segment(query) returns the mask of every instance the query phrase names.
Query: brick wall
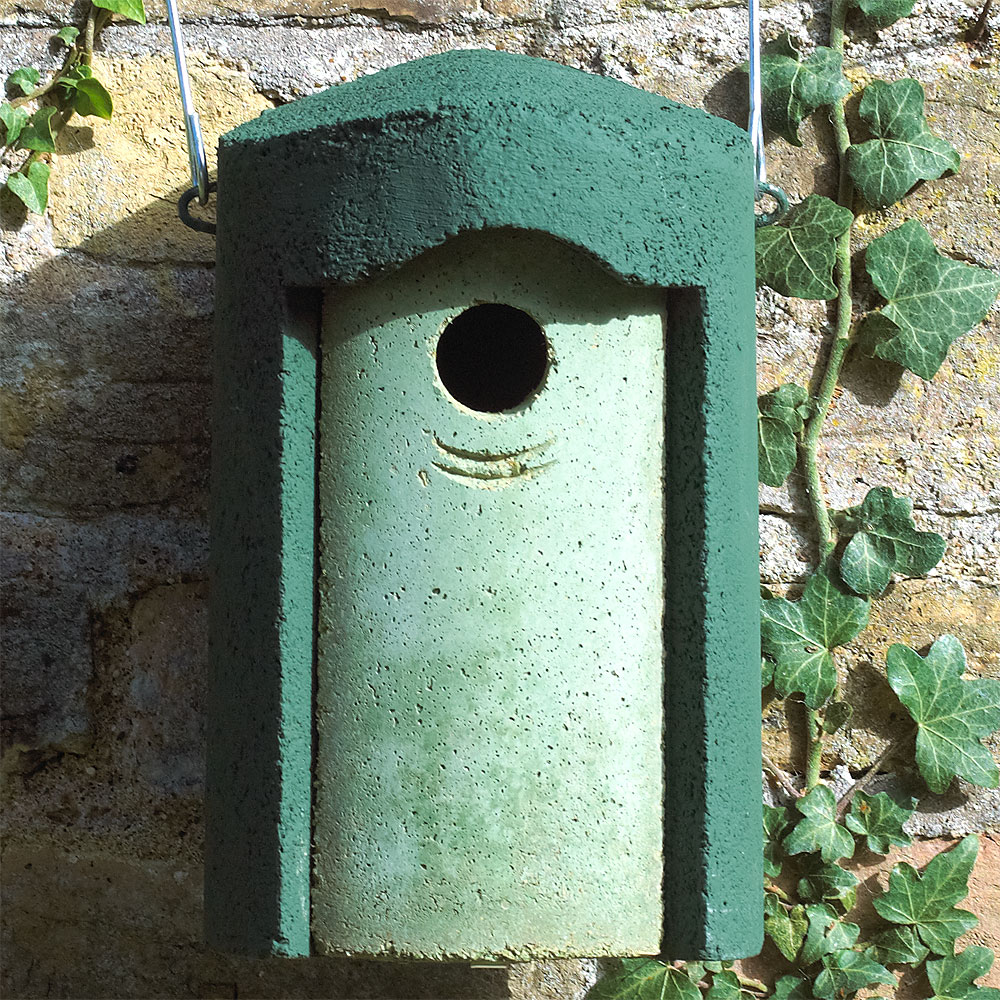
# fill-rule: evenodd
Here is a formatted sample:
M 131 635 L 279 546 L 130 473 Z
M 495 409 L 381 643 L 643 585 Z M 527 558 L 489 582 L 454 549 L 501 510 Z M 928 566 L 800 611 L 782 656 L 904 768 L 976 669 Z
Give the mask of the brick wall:
M 47 217 L 27 216 L 8 198 L 0 199 L 3 295 L 2 410 L 5 680 L 3 698 L 5 995 L 12 997 L 579 997 L 596 975 L 593 962 L 539 963 L 505 970 L 400 966 L 328 960 L 252 961 L 208 953 L 200 943 L 208 464 L 209 349 L 213 298 L 213 241 L 176 222 L 175 199 L 187 185 L 185 148 L 163 9 L 153 2 L 147 27 L 114 24 L 105 31 L 95 67 L 116 98 L 113 120 L 75 119 L 60 135 Z M 194 0 L 184 4 L 194 92 L 208 143 L 261 109 L 402 61 L 457 47 L 494 47 L 541 56 L 623 80 L 741 122 L 745 116 L 745 79 L 733 69 L 745 56 L 746 9 L 728 0 L 388 0 L 376 8 L 301 0 Z M 898 582 L 843 661 L 856 718 L 830 745 L 827 768 L 863 770 L 890 739 L 900 708 L 877 678 L 892 641 L 921 647 L 946 631 L 961 637 L 976 673 L 1000 677 L 1000 458 L 1000 318 L 996 307 L 985 324 L 956 344 L 933 384 L 863 358 L 849 361 L 824 447 L 831 504 L 857 504 L 871 486 L 886 485 L 913 498 L 919 527 L 944 534 L 948 553 L 928 579 Z M 853 78 L 915 76 L 927 88 L 930 125 L 962 152 L 962 174 L 922 185 L 904 211 L 931 229 L 944 253 L 1000 269 L 1000 79 L 997 40 L 972 49 L 961 38 L 978 11 L 959 0 L 918 0 L 914 17 L 849 46 Z M 932 841 L 985 830 L 970 905 L 984 921 L 968 940 L 998 947 L 1000 794 L 956 784 L 946 795 L 923 798 L 915 829 Z M 829 319 L 826 307 L 760 293 L 760 387 L 807 379 Z M 800 482 L 761 491 L 763 580 L 777 589 L 802 578 L 811 555 Z M 0 75 L 26 62 L 52 69 L 60 58 L 48 40 L 75 8 L 48 0 L 3 1 L 0 10 Z M 802 129 L 804 148 L 772 142 L 770 174 L 795 197 L 832 187 L 829 127 L 818 115 Z M 787 28 L 822 42 L 826 28 L 826 6 L 774 2 L 763 13 L 765 35 Z M 798 719 L 765 711 L 765 747 L 782 764 L 799 739 Z M 867 215 L 858 229 L 873 236 L 902 218 L 900 209 Z M 910 853 L 920 860 L 936 845 L 918 843 Z

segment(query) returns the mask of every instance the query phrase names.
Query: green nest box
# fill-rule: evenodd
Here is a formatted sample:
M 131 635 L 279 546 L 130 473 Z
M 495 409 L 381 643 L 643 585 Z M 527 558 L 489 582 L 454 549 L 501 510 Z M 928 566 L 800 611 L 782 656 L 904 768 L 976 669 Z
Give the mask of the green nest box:
M 747 134 L 729 123 L 622 84 L 519 55 L 463 50 L 412 62 L 273 110 L 228 134 L 220 143 L 206 902 L 209 942 L 243 952 L 462 960 L 657 954 L 672 958 L 733 958 L 757 953 L 762 942 L 752 159 Z

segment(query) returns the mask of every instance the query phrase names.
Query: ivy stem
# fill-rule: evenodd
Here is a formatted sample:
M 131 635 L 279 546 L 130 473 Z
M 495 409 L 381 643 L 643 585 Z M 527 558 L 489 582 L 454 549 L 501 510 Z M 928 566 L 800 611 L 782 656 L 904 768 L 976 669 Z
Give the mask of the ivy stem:
M 823 738 L 823 725 L 820 710 L 806 708 L 806 720 L 809 737 L 809 745 L 807 762 L 805 791 L 807 792 L 820 783 L 820 775 L 822 760 Z
M 91 3 L 83 35 L 82 44 L 78 43 L 70 48 L 59 70 L 47 81 L 26 94 L 10 101 L 11 107 L 19 107 L 41 98 L 52 91 L 58 86 L 65 74 L 77 64 L 91 65 L 95 39 L 109 19 L 112 12 L 97 8 Z
M 834 334 L 811 414 L 803 435 L 801 450 L 810 506 L 816 528 L 820 562 L 834 549 L 835 539 L 818 466 L 818 448 L 823 426 L 828 415 L 846 355 L 851 344 L 852 310 L 851 273 L 851 227 L 837 240 L 834 274 L 837 290 Z M 838 161 L 838 203 L 852 212 L 853 226 L 853 185 L 846 168 L 846 154 L 851 142 L 846 123 L 845 98 L 839 98 L 832 103 L 832 118 Z M 843 56 L 845 40 L 845 22 L 849 0 L 833 0 L 831 16 L 830 47 Z
M 851 225 L 837 240 L 834 273 L 837 292 L 835 307 L 834 333 L 810 416 L 805 427 L 800 449 L 810 508 L 816 528 L 819 562 L 823 563 L 835 548 L 835 537 L 818 464 L 819 444 L 824 424 L 829 412 L 845 359 L 852 342 L 851 231 L 853 224 L 853 184 L 847 171 L 846 154 L 851 142 L 846 122 L 845 97 L 833 101 L 831 116 L 838 162 L 838 204 L 852 212 Z M 809 739 L 806 773 L 806 791 L 819 784 L 822 761 L 823 737 L 822 717 L 819 710 L 806 709 L 806 719 Z M 845 25 L 849 0 L 832 0 L 830 46 L 843 57 L 845 43 Z
M 841 818 L 847 811 L 853 799 L 858 792 L 863 790 L 877 775 L 881 766 L 897 752 L 901 745 L 913 737 L 915 728 L 909 727 L 905 733 L 890 742 L 878 757 L 858 780 L 854 782 L 837 803 L 836 815 Z
M 81 54 L 81 61 L 84 65 L 91 66 L 95 38 L 98 30 L 96 25 L 98 8 L 91 3 L 88 13 L 84 33 L 84 43 Z

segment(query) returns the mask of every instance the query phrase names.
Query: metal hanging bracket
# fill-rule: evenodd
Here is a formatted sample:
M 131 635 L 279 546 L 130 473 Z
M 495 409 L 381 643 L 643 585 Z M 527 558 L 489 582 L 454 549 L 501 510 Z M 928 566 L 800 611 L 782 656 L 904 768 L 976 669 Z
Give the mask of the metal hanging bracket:
M 181 25 L 174 0 L 166 0 L 166 4 L 172 44 L 183 110 L 192 185 L 180 198 L 178 204 L 178 214 L 182 222 L 190 228 L 203 233 L 214 234 L 216 230 L 215 224 L 195 218 L 190 214 L 189 205 L 196 196 L 200 205 L 207 205 L 209 194 L 216 189 L 216 183 L 209 183 L 207 160 L 198 114 L 194 109 L 189 83 Z
M 771 212 L 755 216 L 755 227 L 761 227 L 771 225 L 779 221 L 789 211 L 789 198 L 783 190 L 767 181 L 762 116 L 762 99 L 760 73 L 761 51 L 759 23 L 759 0 L 749 0 L 749 34 L 750 38 L 749 71 L 750 99 L 749 132 L 754 151 L 755 171 L 755 202 L 766 196 L 772 197 L 778 206 Z

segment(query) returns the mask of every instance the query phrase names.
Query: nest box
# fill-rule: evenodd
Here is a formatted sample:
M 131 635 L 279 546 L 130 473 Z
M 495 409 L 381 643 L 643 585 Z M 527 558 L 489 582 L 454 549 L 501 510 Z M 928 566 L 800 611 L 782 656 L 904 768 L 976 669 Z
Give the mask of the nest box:
M 456 51 L 399 66 L 267 112 L 220 142 L 206 894 L 209 942 L 238 951 L 462 960 L 657 954 L 673 958 L 744 957 L 761 947 L 761 855 L 752 157 L 746 133 L 730 123 L 627 86 L 537 59 L 491 51 Z

